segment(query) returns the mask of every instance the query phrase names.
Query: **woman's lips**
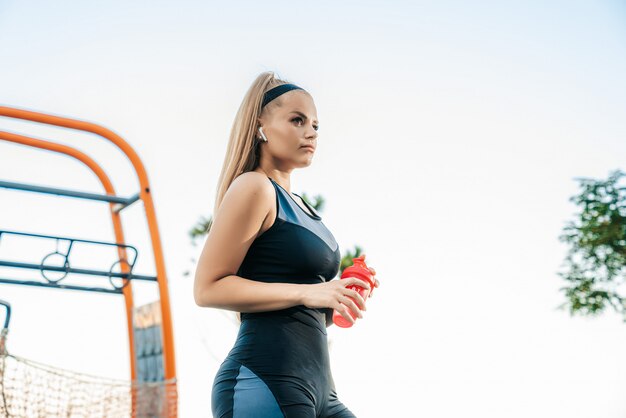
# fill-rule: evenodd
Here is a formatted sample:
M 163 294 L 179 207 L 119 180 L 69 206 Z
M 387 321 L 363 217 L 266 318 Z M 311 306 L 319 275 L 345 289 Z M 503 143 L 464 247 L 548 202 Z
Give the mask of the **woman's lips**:
M 311 146 L 305 146 L 301 147 L 301 148 L 312 151 L 313 153 L 315 150 L 315 148 Z

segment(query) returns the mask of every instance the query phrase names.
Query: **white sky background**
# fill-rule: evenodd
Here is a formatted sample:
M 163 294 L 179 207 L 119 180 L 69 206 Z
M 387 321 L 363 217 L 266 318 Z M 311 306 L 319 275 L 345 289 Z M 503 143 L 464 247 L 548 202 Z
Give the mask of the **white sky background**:
M 558 272 L 567 249 L 557 238 L 576 209 L 567 199 L 577 191 L 576 177 L 606 177 L 611 169 L 623 168 L 626 155 L 626 6 L 620 1 L 486 2 L 318 2 L 301 5 L 290 1 L 217 3 L 186 1 L 29 2 L 13 0 L 0 3 L 0 104 L 96 122 L 121 134 L 138 153 L 149 173 L 166 259 L 174 321 L 181 418 L 210 416 L 210 390 L 215 371 L 235 340 L 236 328 L 224 313 L 194 306 L 191 277 L 182 276 L 201 249 L 190 245 L 187 232 L 199 217 L 210 213 L 231 124 L 245 92 L 258 73 L 271 69 L 314 95 L 320 122 L 319 148 L 309 169 L 293 171 L 292 190 L 326 198 L 323 220 L 344 250 L 361 244 L 382 283 L 362 320 L 350 330 L 330 328 L 332 366 L 339 396 L 360 418 L 389 416 L 442 417 L 622 417 L 626 415 L 626 325 L 613 313 L 594 319 L 573 317 L 555 308 L 564 301 Z M 128 348 L 122 297 L 1 284 L 0 297 L 14 306 L 8 349 L 20 357 L 107 377 L 128 378 Z M 113 241 L 106 204 L 1 189 L 0 194 L 0 229 Z M 101 193 L 97 179 L 79 163 L 57 154 L 0 142 L 0 179 Z M 0 128 L 72 145 L 94 157 L 112 178 L 120 196 L 138 192 L 137 180 L 125 156 L 95 136 L 1 119 Z M 152 274 L 154 270 L 142 205 L 136 205 L 123 214 L 127 242 L 140 248 L 137 272 Z M 136 286 L 137 305 L 154 300 L 154 286 Z M 2 246 L 0 258 L 29 256 L 29 250 Z

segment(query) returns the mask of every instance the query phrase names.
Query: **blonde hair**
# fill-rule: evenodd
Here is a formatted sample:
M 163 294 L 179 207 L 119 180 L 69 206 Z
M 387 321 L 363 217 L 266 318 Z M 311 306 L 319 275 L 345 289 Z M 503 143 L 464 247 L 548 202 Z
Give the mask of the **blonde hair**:
M 265 92 L 277 86 L 288 83 L 288 81 L 277 78 L 273 71 L 269 71 L 259 74 L 246 93 L 235 117 L 231 130 L 225 157 L 218 181 L 214 209 L 214 215 L 216 214 L 227 190 L 236 177 L 246 172 L 252 171 L 258 167 L 260 160 L 260 147 L 256 138 L 258 126 L 258 119 L 262 113 L 261 105 Z M 266 106 L 265 110 L 271 106 L 281 106 L 280 96 Z

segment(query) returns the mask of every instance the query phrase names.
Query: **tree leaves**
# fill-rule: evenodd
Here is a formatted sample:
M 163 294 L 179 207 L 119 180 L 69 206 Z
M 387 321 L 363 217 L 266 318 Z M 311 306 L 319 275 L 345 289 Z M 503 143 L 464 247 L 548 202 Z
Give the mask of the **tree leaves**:
M 345 254 L 342 257 L 338 274 L 339 277 L 346 268 L 353 265 L 353 258 L 359 257 L 363 252 L 362 248 L 356 245 L 354 251 L 346 250 Z
M 196 247 L 196 240 L 208 234 L 212 224 L 213 220 L 212 214 L 207 218 L 201 217 L 196 223 L 188 232 L 188 234 L 191 240 L 192 245 Z
M 610 306 L 622 315 L 626 323 L 626 306 L 625 299 L 620 293 L 621 287 L 625 284 L 626 272 L 626 188 L 617 184 L 626 173 L 617 170 L 612 172 L 607 180 L 599 180 L 587 178 L 578 178 L 580 190 L 579 194 L 569 199 L 581 209 L 574 220 L 567 223 L 559 239 L 570 246 L 564 265 L 567 270 L 557 273 L 567 282 L 567 286 L 561 288 L 568 300 L 558 308 L 568 308 L 571 315 L 578 313 L 585 315 L 598 315 Z
M 316 211 L 321 213 L 323 211 L 325 204 L 325 200 L 321 195 L 317 195 L 314 197 L 314 201 L 309 198 L 307 194 L 303 192 L 301 195 L 302 199 L 306 201 L 306 203 L 313 207 Z

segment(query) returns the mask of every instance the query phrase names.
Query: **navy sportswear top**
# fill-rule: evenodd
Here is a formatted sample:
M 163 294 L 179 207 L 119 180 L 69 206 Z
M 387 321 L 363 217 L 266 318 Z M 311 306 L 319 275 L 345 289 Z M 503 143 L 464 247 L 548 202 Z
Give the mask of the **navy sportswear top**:
M 328 281 L 334 278 L 339 270 L 341 258 L 339 246 L 331 232 L 327 229 L 318 213 L 303 199 L 301 199 L 312 214 L 308 213 L 296 203 L 292 196 L 276 182 L 268 177 L 275 189 L 277 210 L 276 217 L 271 227 L 253 241 L 237 273 L 238 276 L 257 281 L 304 284 L 313 284 Z M 313 310 L 299 306 L 288 309 L 301 320 L 308 323 L 320 314 L 328 314 L 328 310 Z M 242 313 L 242 320 L 250 314 Z M 325 328 L 326 318 L 321 325 Z
M 292 418 L 310 417 L 354 417 L 338 399 L 331 374 L 327 338 L 326 325 L 332 309 L 315 309 L 300 305 L 280 310 L 241 314 L 241 326 L 235 343 L 218 372 L 214 385 L 212 401 L 215 417 L 231 417 L 239 399 L 247 399 L 243 403 L 254 401 L 237 390 L 237 376 L 244 370 L 259 378 L 270 390 L 285 417 Z M 339 270 L 341 258 L 338 244 L 315 210 L 302 200 L 311 213 L 307 213 L 286 190 L 269 177 L 275 189 L 277 210 L 275 221 L 271 227 L 253 241 L 236 275 L 255 281 L 306 284 L 314 284 L 329 281 L 335 277 Z

